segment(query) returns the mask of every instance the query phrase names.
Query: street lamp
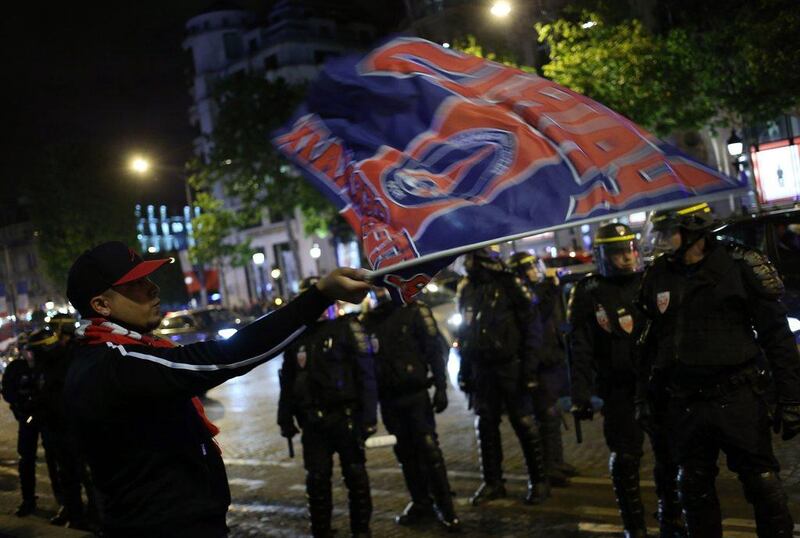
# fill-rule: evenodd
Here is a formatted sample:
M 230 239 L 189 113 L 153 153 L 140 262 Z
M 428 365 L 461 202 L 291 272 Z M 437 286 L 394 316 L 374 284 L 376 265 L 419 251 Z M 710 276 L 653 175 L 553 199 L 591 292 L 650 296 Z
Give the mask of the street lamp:
M 320 270 L 319 259 L 322 253 L 320 246 L 315 242 L 309 250 L 309 254 L 311 258 L 315 260 L 316 271 L 319 276 Z
M 490 12 L 494 17 L 503 18 L 508 16 L 512 10 L 512 6 L 508 1 L 502 0 L 498 0 L 491 5 Z
M 743 141 L 738 135 L 734 129 L 727 141 L 727 149 L 729 153 L 732 157 L 737 157 L 743 153 Z
M 277 268 L 273 268 L 270 274 L 270 276 L 274 279 L 279 279 L 281 275 L 281 271 L 280 269 L 276 267 Z
M 150 162 L 145 158 L 141 156 L 134 156 L 129 163 L 129 168 L 134 172 L 141 175 L 148 173 L 151 167 Z
M 263 266 L 265 262 L 265 254 L 262 252 L 255 252 L 252 256 L 252 261 L 257 267 L 258 277 L 258 281 L 257 285 L 259 286 L 261 299 L 265 299 L 266 295 L 267 282 L 263 270 Z

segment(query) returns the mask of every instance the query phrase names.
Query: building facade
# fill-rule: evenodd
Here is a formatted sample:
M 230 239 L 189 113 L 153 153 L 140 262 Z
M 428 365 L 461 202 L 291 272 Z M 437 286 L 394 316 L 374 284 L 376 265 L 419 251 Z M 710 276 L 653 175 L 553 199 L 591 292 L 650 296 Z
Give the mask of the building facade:
M 190 121 L 200 130 L 194 146 L 198 155 L 207 155 L 218 107 L 211 94 L 215 81 L 242 72 L 258 74 L 270 80 L 282 79 L 291 84 L 307 82 L 315 77 L 327 59 L 370 44 L 375 39 L 375 30 L 347 8 L 335 7 L 326 2 L 279 0 L 263 20 L 253 13 L 226 2 L 218 3 L 187 21 L 184 48 L 191 52 L 194 69 L 191 93 L 194 102 L 190 111 Z M 224 261 L 220 271 L 220 284 L 224 303 L 231 306 L 242 307 L 257 301 L 266 301 L 278 296 L 287 297 L 297 292 L 299 282 L 303 277 L 328 271 L 337 266 L 353 263 L 336 256 L 342 249 L 328 238 L 304 234 L 302 217 L 297 210 L 293 219 L 270 218 L 267 214 L 253 227 L 236 232 L 229 240 L 236 242 L 248 239 L 256 250 L 253 261 L 244 267 L 233 267 Z M 227 207 L 236 208 L 236 201 L 225 197 L 220 189 L 214 194 L 225 201 Z M 344 251 L 352 251 L 352 245 L 344 245 Z M 296 256 L 291 247 L 294 241 Z

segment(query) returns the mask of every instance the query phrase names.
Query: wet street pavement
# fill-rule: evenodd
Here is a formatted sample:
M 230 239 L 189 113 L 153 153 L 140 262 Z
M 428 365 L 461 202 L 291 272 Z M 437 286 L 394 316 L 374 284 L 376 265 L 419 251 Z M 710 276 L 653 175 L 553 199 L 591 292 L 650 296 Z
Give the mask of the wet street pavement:
M 546 536 L 550 538 L 621 536 L 621 531 L 607 470 L 608 452 L 602 439 L 600 418 L 583 425 L 584 443 L 577 446 L 572 430 L 564 432 L 565 459 L 578 467 L 581 473 L 568 488 L 556 489 L 552 498 L 544 506 L 528 507 L 519 500 L 525 491 L 524 464 L 513 434 L 506 423 L 503 430 L 508 497 L 477 509 L 468 505 L 467 500 L 480 483 L 472 416 L 461 394 L 452 385 L 449 390 L 450 408 L 437 418 L 441 441 L 466 536 L 501 537 Z M 206 404 L 208 414 L 223 431 L 218 437 L 227 466 L 233 499 L 228 519 L 232 537 L 283 537 L 307 535 L 304 478 L 299 437 L 295 437 L 297 458 L 289 459 L 286 440 L 280 437 L 275 423 L 278 397 L 278 370 L 282 359 L 276 359 L 243 377 L 232 380 L 208 393 Z M 391 520 L 407 503 L 405 487 L 391 447 L 368 449 L 368 464 L 374 502 L 373 535 L 383 537 L 421 537 L 446 535 L 438 528 L 408 530 L 397 526 Z M 16 474 L 16 426 L 6 404 L 0 410 L 0 513 L 11 514 L 18 501 Z M 725 536 L 734 538 L 755 536 L 752 512 L 743 499 L 738 481 L 729 472 L 722 470 L 718 482 L 723 511 Z M 800 438 L 788 443 L 775 441 L 796 522 L 800 520 Z M 334 524 L 342 537 L 348 535 L 346 493 L 338 470 L 334 479 Z M 655 511 L 655 497 L 652 479 L 652 456 L 648 447 L 642 469 L 643 494 L 648 511 Z M 38 516 L 49 517 L 54 509 L 44 465 L 37 467 L 41 511 Z M 795 536 L 800 536 L 800 526 L 796 526 Z M 655 526 L 655 519 L 651 518 L 649 524 Z

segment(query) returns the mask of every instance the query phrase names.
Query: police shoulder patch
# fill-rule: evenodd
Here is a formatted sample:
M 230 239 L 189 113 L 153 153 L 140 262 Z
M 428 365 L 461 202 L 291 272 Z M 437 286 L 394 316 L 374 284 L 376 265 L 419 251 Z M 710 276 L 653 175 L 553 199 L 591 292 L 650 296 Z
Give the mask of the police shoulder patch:
M 747 282 L 763 295 L 773 298 L 778 298 L 782 296 L 785 290 L 783 282 L 775 267 L 766 255 L 757 250 L 738 245 L 729 246 L 729 252 L 734 260 L 738 261 L 742 267 Z

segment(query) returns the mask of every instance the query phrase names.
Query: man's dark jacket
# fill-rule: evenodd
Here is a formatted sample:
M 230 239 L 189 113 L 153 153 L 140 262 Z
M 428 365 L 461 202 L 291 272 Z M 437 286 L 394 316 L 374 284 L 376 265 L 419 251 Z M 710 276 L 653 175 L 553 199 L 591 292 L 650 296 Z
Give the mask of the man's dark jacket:
M 176 347 L 112 344 L 77 346 L 65 383 L 65 396 L 72 425 L 90 466 L 103 507 L 105 537 L 219 537 L 225 534 L 225 516 L 231 498 L 224 466 L 219 450 L 190 399 L 231 378 L 243 374 L 278 354 L 332 303 L 313 286 L 285 307 L 255 321 L 225 341 L 211 341 Z

